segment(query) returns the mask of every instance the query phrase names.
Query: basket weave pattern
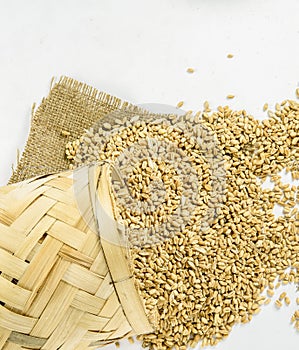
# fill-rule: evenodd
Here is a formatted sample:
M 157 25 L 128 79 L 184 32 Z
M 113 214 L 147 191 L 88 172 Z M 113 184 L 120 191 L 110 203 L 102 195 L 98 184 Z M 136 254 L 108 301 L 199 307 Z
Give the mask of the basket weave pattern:
M 94 232 L 82 217 L 74 194 L 72 172 L 67 172 L 24 182 L 0 188 L 0 349 L 28 349 L 67 350 L 95 348 L 127 336 L 153 331 L 147 320 L 142 301 L 137 293 L 132 275 L 125 277 L 128 272 L 128 263 L 122 271 L 123 262 L 128 258 L 121 247 L 115 247 L 111 244 L 100 239 L 98 232 Z M 108 183 L 102 167 L 97 167 L 95 175 L 101 186 L 107 189 Z M 93 210 L 90 198 L 85 198 L 88 212 Z

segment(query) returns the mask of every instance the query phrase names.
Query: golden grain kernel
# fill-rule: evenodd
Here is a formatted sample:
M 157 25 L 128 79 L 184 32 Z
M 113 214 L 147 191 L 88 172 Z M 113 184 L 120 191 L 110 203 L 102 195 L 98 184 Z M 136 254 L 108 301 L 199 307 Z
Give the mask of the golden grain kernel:
M 254 310 L 253 313 L 254 315 L 258 314 L 261 310 L 262 309 L 258 308 Z
M 113 343 L 115 344 L 116 348 L 119 348 L 120 347 L 120 343 L 118 342 Z
M 191 67 L 187 68 L 187 72 L 191 74 L 195 72 L 194 68 L 189 68 Z
M 267 298 L 264 303 L 266 305 L 268 305 L 271 301 L 271 299 L 269 298 Z
M 232 54 L 227 54 L 227 58 L 233 58 L 235 56 Z
M 71 133 L 70 132 L 65 130 L 61 130 L 61 135 L 66 136 L 70 136 Z
M 287 295 L 284 299 L 285 303 L 287 306 L 290 305 L 291 301 L 289 297 Z
M 134 344 L 134 338 L 132 337 L 128 337 L 128 339 L 129 343 Z
M 265 103 L 263 106 L 263 110 L 264 112 L 268 110 L 268 103 Z
M 227 99 L 232 99 L 236 96 L 232 94 L 228 94 L 227 97 Z
M 183 103 L 185 102 L 182 101 L 178 102 L 176 107 L 179 108 L 180 108 L 185 104 Z
M 272 297 L 273 295 L 274 297 L 274 291 L 270 289 L 268 289 L 267 292 L 268 296 Z
M 299 88 L 296 89 L 296 95 L 298 99 L 299 97 Z
M 210 102 L 206 101 L 204 103 L 204 110 L 207 111 L 210 109 L 209 103 Z
M 275 301 L 275 306 L 279 308 L 283 305 L 282 304 L 280 300 L 279 299 Z
M 282 292 L 279 297 L 279 300 L 282 300 L 286 297 L 287 293 L 286 292 Z

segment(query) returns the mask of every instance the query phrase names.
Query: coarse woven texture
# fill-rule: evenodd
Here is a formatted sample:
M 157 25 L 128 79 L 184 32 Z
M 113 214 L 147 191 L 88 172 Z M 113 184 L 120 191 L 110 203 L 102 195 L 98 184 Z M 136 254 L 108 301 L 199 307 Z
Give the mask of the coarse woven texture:
M 130 268 L 128 250 L 123 246 L 116 243 L 120 234 L 115 223 L 115 207 L 110 187 L 111 169 L 109 163 L 82 168 L 79 173 L 66 172 L 38 178 L 0 188 L 0 349 L 79 349 L 96 348 L 122 338 L 154 330 L 148 321 L 142 301 L 138 294 Z M 98 195 L 107 215 L 109 213 L 109 220 L 103 216 L 93 200 Z M 77 204 L 77 197 L 85 204 L 85 218 L 89 217 L 88 223 L 82 217 Z M 92 220 L 99 223 L 97 227 L 100 235 L 91 228 Z M 107 229 L 113 242 L 103 238 Z
M 54 85 L 49 94 L 42 102 L 35 112 L 32 117 L 30 133 L 25 148 L 24 152 L 16 169 L 10 179 L 9 183 L 16 183 L 37 176 L 55 173 L 68 169 L 68 161 L 65 155 L 65 144 L 67 139 L 69 141 L 74 140 L 83 134 L 85 129 L 90 127 L 93 123 L 101 118 L 108 113 L 116 109 L 135 108 L 126 102 L 123 102 L 119 99 L 68 77 L 61 77 L 58 83 Z

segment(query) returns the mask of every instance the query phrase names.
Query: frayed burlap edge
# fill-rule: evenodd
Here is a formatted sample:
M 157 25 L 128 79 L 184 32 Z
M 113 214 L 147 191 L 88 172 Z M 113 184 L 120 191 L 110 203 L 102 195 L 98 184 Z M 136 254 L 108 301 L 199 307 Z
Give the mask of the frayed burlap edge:
M 75 140 L 81 136 L 85 130 L 98 120 L 112 111 L 118 109 L 140 110 L 139 108 L 118 98 L 96 89 L 86 84 L 71 78 L 63 76 L 59 80 L 51 89 L 48 96 L 44 98 L 39 106 L 32 116 L 30 131 L 25 148 L 20 160 L 8 183 L 16 183 L 37 176 L 60 172 L 69 168 L 69 163 L 65 156 L 65 146 L 68 141 Z

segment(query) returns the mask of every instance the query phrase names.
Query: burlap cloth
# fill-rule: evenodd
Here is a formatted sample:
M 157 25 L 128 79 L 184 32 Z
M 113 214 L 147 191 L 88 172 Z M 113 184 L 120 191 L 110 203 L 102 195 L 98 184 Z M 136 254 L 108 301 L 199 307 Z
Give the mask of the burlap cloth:
M 32 116 L 31 127 L 28 139 L 24 151 L 15 171 L 14 171 L 8 183 L 19 182 L 34 177 L 62 171 L 68 169 L 69 164 L 65 156 L 65 146 L 68 141 L 76 140 L 83 134 L 85 129 L 89 128 L 92 124 L 110 112 L 119 109 L 123 110 L 128 109 L 138 110 L 138 108 L 120 99 L 100 91 L 92 87 L 68 77 L 62 77 L 51 89 L 48 96 L 44 99 Z M 71 133 L 67 137 L 62 134 L 62 130 Z

